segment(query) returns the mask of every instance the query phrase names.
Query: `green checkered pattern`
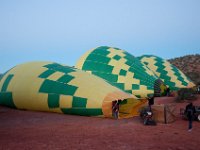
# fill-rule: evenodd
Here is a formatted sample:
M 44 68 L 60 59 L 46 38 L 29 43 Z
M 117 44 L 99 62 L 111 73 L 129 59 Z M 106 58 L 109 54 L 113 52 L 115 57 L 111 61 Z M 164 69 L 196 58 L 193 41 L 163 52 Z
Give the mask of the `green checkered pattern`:
M 61 65 L 56 63 L 52 63 L 44 66 L 42 67 L 48 68 L 47 70 L 39 75 L 39 78 L 45 79 L 41 86 L 39 90 L 40 93 L 43 93 L 48 94 L 48 105 L 49 109 L 59 108 L 61 109 L 62 112 L 68 114 L 84 115 L 91 116 L 102 115 L 102 110 L 101 108 L 97 109 L 99 108 L 92 109 L 94 108 L 86 108 L 87 100 L 87 98 L 80 97 L 74 96 L 78 88 L 77 86 L 71 85 L 68 83 L 75 78 L 71 75 L 68 73 L 75 72 L 76 72 L 76 69 L 70 67 L 64 66 Z M 63 95 L 72 96 L 72 108 L 60 108 L 60 106 L 59 107 L 60 96 Z M 63 77 L 62 75 L 58 80 L 54 81 L 47 78 L 57 72 L 59 72 L 63 73 Z
M 8 91 L 8 87 L 10 82 L 12 79 L 14 75 L 12 74 L 8 74 L 6 78 L 1 89 L 0 90 L 0 104 L 3 105 L 14 108 L 16 108 L 15 103 L 14 105 L 12 93 L 11 91 Z M 3 76 L 2 77 L 3 79 Z
M 109 47 L 105 46 L 102 46 L 97 48 L 90 52 L 90 53 L 84 61 L 82 68 L 78 68 L 80 69 L 91 72 L 91 73 L 100 77 L 104 79 L 110 83 L 111 84 L 125 91 L 133 94 L 139 97 L 141 97 L 141 95 L 136 91 L 141 90 L 146 89 L 146 95 L 151 94 L 153 94 L 154 90 L 154 84 L 157 77 L 143 64 L 135 57 L 127 52 L 123 50 L 116 48 Z
M 187 77 L 178 69 L 167 61 L 159 57 L 158 57 L 151 55 L 144 55 L 140 57 L 137 58 L 142 62 L 149 68 L 161 79 L 162 79 L 165 84 L 166 85 L 167 85 L 173 90 L 177 90 L 181 87 L 187 87 L 189 83 L 191 83 L 193 84 L 191 80 Z

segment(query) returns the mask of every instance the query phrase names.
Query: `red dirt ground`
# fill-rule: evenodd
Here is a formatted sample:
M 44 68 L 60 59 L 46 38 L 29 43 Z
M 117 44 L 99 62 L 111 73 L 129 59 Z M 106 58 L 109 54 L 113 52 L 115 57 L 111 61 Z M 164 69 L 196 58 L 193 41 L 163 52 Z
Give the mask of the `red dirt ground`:
M 108 150 L 145 150 L 149 149 L 156 150 L 198 150 L 200 142 L 200 123 L 196 121 L 193 122 L 193 129 L 191 133 L 187 131 L 188 122 L 186 120 L 182 120 L 179 114 L 180 107 L 185 107 L 187 103 L 177 103 L 177 120 L 170 124 L 166 124 L 158 123 L 157 126 L 143 126 L 139 117 L 117 120 L 106 118 L 101 118 L 78 116 L 66 115 L 53 113 L 25 111 L 12 109 L 0 106 L 0 150 L 15 149 L 15 150 L 28 149 L 51 149 L 55 150 L 59 149 L 76 150 L 86 150 L 90 149 L 101 150 L 103 149 Z M 198 100 L 194 101 L 194 104 L 200 105 L 200 97 L 199 95 Z M 165 97 L 160 100 L 168 99 Z

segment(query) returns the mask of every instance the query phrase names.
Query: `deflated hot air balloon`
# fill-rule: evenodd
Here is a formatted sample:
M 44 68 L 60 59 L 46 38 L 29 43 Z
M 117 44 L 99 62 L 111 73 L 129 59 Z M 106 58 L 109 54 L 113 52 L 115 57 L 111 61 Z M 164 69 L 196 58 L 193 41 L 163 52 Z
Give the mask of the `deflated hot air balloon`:
M 144 55 L 140 57 L 137 58 L 142 62 L 158 76 L 164 83 L 166 85 L 170 87 L 170 89 L 174 90 L 178 90 L 180 88 L 190 88 L 196 85 L 178 69 L 174 66 L 168 62 L 168 61 L 156 56 L 150 55 Z
M 59 113 L 79 115 L 92 116 L 97 116 L 112 117 L 112 101 L 121 99 L 123 101 L 120 105 L 120 117 L 124 117 L 136 115 L 140 105 L 144 104 L 144 101 L 139 100 L 133 95 L 125 92 L 111 85 L 102 79 L 96 76 L 90 74 L 84 71 L 79 70 L 74 68 L 51 62 L 31 62 L 16 66 L 4 74 L 0 82 L 0 104 L 14 108 L 41 111 L 57 112 Z
M 156 91 L 160 91 L 160 82 L 156 82 L 157 78 L 155 74 L 150 70 L 142 63 L 137 58 L 125 51 L 117 48 L 114 48 L 105 46 L 101 46 L 91 50 L 84 54 L 79 60 L 76 65 L 77 68 L 81 69 L 100 77 L 104 79 L 114 86 L 115 86 L 125 91 L 133 94 L 138 97 L 146 97 L 150 95 L 154 94 L 154 88 L 155 88 L 159 89 Z

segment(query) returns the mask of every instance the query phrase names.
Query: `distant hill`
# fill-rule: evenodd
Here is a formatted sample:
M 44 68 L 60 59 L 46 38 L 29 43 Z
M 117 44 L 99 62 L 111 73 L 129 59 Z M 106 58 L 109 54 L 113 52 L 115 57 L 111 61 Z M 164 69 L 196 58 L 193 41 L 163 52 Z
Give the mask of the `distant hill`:
M 168 61 L 182 71 L 187 76 L 196 84 L 200 84 L 200 54 L 195 54 L 197 55 L 188 55 L 181 57 L 170 59 Z

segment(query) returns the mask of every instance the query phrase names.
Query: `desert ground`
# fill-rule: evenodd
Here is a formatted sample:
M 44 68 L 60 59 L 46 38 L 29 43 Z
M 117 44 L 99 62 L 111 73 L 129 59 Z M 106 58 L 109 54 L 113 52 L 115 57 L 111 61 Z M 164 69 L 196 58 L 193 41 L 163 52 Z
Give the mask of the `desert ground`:
M 176 121 L 172 123 L 168 124 L 159 123 L 155 126 L 146 126 L 142 124 L 141 119 L 137 117 L 126 119 L 122 119 L 116 120 L 108 118 L 103 118 L 79 116 L 68 115 L 52 113 L 17 110 L 1 106 L 0 107 L 0 150 L 11 150 L 34 149 L 41 150 L 39 149 L 68 150 L 103 150 L 101 149 L 110 150 L 145 150 L 149 149 L 156 150 L 198 150 L 200 142 L 200 122 L 194 121 L 193 124 L 193 129 L 190 133 L 187 129 L 188 124 L 187 120 L 183 120 L 180 116 L 179 112 L 180 108 L 184 108 L 188 102 L 176 103 Z M 200 105 L 200 95 L 194 102 L 195 105 Z M 168 98 L 166 97 L 161 99 L 163 100 Z

